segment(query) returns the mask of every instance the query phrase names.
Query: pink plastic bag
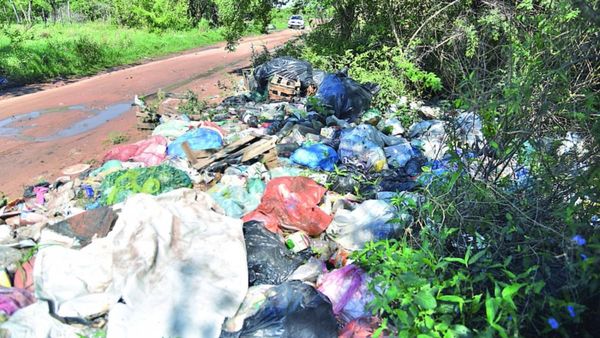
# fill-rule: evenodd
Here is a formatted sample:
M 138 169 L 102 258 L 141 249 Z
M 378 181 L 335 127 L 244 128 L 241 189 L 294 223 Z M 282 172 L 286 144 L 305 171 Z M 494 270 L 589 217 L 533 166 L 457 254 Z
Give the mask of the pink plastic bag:
M 252 221 L 253 220 L 263 222 L 268 230 L 274 232 L 278 232 L 282 229 L 298 230 L 303 231 L 311 236 L 316 236 L 322 233 L 332 221 L 332 217 L 320 209 L 318 205 L 327 190 L 308 177 L 280 177 L 269 181 L 258 208 L 243 218 L 244 222 Z
M 368 290 L 368 276 L 357 266 L 351 264 L 336 270 L 322 276 L 317 283 L 319 291 L 328 297 L 332 303 L 334 314 L 338 315 L 346 322 L 370 315 L 365 306 L 374 298 Z
M 9 316 L 18 310 L 32 304 L 36 301 L 35 298 L 31 292 L 27 290 L 18 288 L 0 288 L 0 313 L 4 313 L 4 314 Z
M 149 166 L 155 166 L 160 164 L 166 159 L 167 139 L 162 136 L 157 135 L 135 143 L 134 144 L 122 145 L 115 147 L 108 152 L 104 157 L 104 162 L 111 160 L 127 161 L 131 160 L 137 162 L 141 162 Z

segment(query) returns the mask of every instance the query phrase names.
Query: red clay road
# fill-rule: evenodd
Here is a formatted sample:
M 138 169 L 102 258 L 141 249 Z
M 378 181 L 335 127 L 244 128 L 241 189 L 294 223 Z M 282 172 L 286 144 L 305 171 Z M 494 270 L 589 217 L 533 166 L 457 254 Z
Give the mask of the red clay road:
M 136 131 L 135 125 L 136 121 L 131 105 L 134 95 L 147 95 L 162 90 L 166 92 L 183 92 L 191 89 L 204 98 L 224 95 L 216 84 L 231 79 L 230 72 L 250 63 L 252 46 L 266 45 L 270 49 L 286 42 L 299 33 L 288 30 L 258 37 L 243 39 L 235 52 L 227 52 L 222 44 L 137 66 L 92 77 L 58 87 L 16 97 L 0 96 L 0 190 L 14 199 L 22 194 L 24 186 L 34 183 L 41 178 L 51 181 L 61 175 L 61 170 L 71 165 L 95 159 L 99 161 L 110 146 L 106 142 L 111 131 L 130 135 L 130 143 L 146 137 L 143 133 Z

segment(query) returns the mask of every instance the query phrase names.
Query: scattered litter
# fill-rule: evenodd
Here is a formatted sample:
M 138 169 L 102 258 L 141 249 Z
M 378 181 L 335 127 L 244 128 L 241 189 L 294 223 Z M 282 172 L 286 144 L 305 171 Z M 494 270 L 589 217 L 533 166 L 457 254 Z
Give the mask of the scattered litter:
M 180 170 L 164 165 L 155 167 L 131 169 L 112 173 L 105 178 L 100 188 L 102 192 L 101 205 L 112 205 L 122 202 L 131 195 L 138 193 L 143 193 L 156 195 L 180 188 L 187 187 L 191 187 L 192 183 L 188 175 Z
M 303 262 L 302 257 L 295 255 L 292 251 L 288 250 L 280 235 L 269 231 L 260 223 L 251 221 L 244 224 L 244 236 L 246 243 L 249 285 L 251 286 L 264 284 L 275 285 L 279 284 L 286 280 Z
M 332 311 L 331 303 L 321 294 L 311 286 L 298 281 L 291 281 L 269 288 L 260 285 L 255 292 L 252 287 L 235 317 L 228 319 L 225 323 L 221 338 L 258 337 L 307 338 L 313 337 L 334 338 L 338 336 L 337 322 Z
M 148 139 L 137 142 L 133 144 L 116 146 L 107 153 L 104 157 L 104 161 L 117 160 L 124 162 L 130 160 L 143 163 L 147 166 L 153 166 L 158 165 L 164 161 L 166 157 L 167 141 L 163 136 L 153 136 Z
M 353 210 L 339 209 L 326 232 L 332 236 L 334 240 L 348 250 L 361 250 L 367 242 L 393 238 L 397 236 L 404 227 L 404 225 L 396 222 L 389 222 L 395 217 L 396 213 L 393 207 L 383 201 L 377 200 L 368 200 L 359 205 Z
M 295 151 L 291 157 L 292 161 L 298 164 L 303 165 L 311 169 L 321 169 L 327 171 L 332 171 L 338 160 L 338 155 L 334 149 L 324 144 L 314 144 L 312 145 L 304 146 Z
M 343 71 L 336 74 L 330 74 L 326 76 L 321 83 L 317 92 L 316 96 L 322 104 L 331 108 L 335 113 L 335 117 L 352 121 L 356 119 L 364 112 L 369 109 L 373 96 L 379 91 L 379 87 L 373 84 L 366 84 L 362 85 L 350 78 Z
M 369 311 L 366 308 L 367 304 L 374 298 L 368 290 L 368 277 L 361 269 L 354 265 L 350 264 L 342 268 L 323 275 L 321 277 L 318 282 L 318 290 L 328 297 L 333 305 L 333 311 L 336 316 L 340 316 L 346 322 L 369 315 Z

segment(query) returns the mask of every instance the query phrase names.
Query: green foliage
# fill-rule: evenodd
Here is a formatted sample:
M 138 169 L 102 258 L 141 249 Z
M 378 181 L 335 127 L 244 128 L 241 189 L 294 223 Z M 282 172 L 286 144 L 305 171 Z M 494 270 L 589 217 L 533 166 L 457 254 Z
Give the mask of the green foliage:
M 271 11 L 273 7 L 273 1 L 269 0 L 215 0 L 217 6 L 220 20 L 223 26 L 223 35 L 227 42 L 230 50 L 234 49 L 238 41 L 249 27 L 250 20 L 253 19 L 259 29 L 262 33 L 266 33 L 268 24 L 270 23 L 272 17 Z
M 23 84 L 51 79 L 59 76 L 88 75 L 109 67 L 136 62 L 143 58 L 163 55 L 174 52 L 223 41 L 219 30 L 215 29 L 203 33 L 195 30 L 183 31 L 151 32 L 144 30 L 119 27 L 106 23 L 89 23 L 87 24 L 69 24 L 48 26 L 36 25 L 26 30 L 21 26 L 4 26 L 8 34 L 0 34 L 0 73 L 5 74 L 13 85 Z
M 131 27 L 145 27 L 154 30 L 178 29 L 179 30 L 191 27 L 191 21 L 188 16 L 188 2 L 180 0 L 116 0 L 114 3 L 114 15 L 115 21 L 119 24 Z

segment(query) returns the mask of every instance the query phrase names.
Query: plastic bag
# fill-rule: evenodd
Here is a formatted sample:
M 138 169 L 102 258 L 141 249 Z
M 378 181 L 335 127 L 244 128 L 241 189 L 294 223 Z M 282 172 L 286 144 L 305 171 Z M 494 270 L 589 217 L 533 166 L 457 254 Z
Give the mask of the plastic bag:
M 0 313 L 9 316 L 18 310 L 27 306 L 35 302 L 35 298 L 32 293 L 27 290 L 18 288 L 4 288 L 3 286 L 0 290 Z
M 276 58 L 257 67 L 254 72 L 254 77 L 257 83 L 257 87 L 256 90 L 261 93 L 265 92 L 268 88 L 269 83 L 274 75 L 278 75 L 293 80 L 299 80 L 301 83 L 301 88 L 306 89 L 313 81 L 313 74 L 312 65 L 305 61 L 295 59 L 291 57 L 279 57 L 281 58 Z
M 421 149 L 424 156 L 430 160 L 438 160 L 443 158 L 448 148 L 445 143 L 447 136 L 445 130 L 445 126 L 444 122 L 437 120 L 427 120 L 412 125 L 409 131 L 409 137 L 413 139 L 411 143 Z
M 339 338 L 371 338 L 374 333 L 381 325 L 381 321 L 376 317 L 364 317 L 362 318 L 356 319 L 350 322 L 344 327 L 340 333 Z M 387 337 L 388 332 L 384 330 L 381 336 L 383 337 Z
M 339 209 L 337 212 L 333 221 L 326 232 L 339 244 L 347 250 L 357 250 L 362 249 L 367 242 L 396 237 L 403 228 L 403 224 L 393 222 L 389 222 L 396 215 L 393 207 L 383 201 L 377 200 L 367 200 L 353 210 Z
M 398 168 L 403 167 L 414 157 L 418 155 L 413 149 L 411 144 L 408 141 L 404 140 L 402 142 L 393 146 L 387 147 L 383 149 L 388 160 L 388 164 L 392 167 Z
M 373 299 L 373 295 L 368 291 L 368 277 L 365 272 L 355 265 L 350 264 L 342 268 L 335 270 L 327 274 L 322 275 L 318 282 L 318 290 L 328 297 L 333 305 L 333 311 L 335 315 L 339 315 L 345 321 L 350 321 L 368 315 L 369 313 L 366 308 L 367 304 Z
M 381 133 L 373 126 L 363 124 L 351 129 L 347 129 L 343 131 L 340 140 L 339 151 L 339 156 L 343 163 L 352 163 L 366 170 L 372 170 L 377 172 L 388 168 L 387 161 L 383 147 L 387 144 L 395 142 L 393 138 L 389 138 Z
M 290 281 L 263 291 L 264 297 L 257 297 L 256 293 L 251 297 L 247 297 L 240 309 L 244 313 L 238 313 L 237 320 L 244 318 L 242 330 L 235 332 L 227 331 L 227 328 L 232 326 L 231 319 L 227 321 L 221 334 L 221 338 L 259 337 L 264 338 L 337 338 L 337 323 L 332 310 L 331 303 L 311 286 L 298 281 Z M 249 295 L 253 294 L 251 289 Z
M 100 188 L 101 196 L 100 200 L 102 205 L 112 205 L 122 202 L 129 196 L 138 193 L 143 193 L 156 195 L 180 188 L 187 187 L 191 187 L 192 183 L 188 175 L 182 171 L 166 165 L 156 166 L 158 167 L 140 168 L 118 171 L 108 175 L 102 183 Z
M 248 267 L 248 277 L 250 286 L 265 284 L 279 284 L 286 280 L 299 266 L 303 264 L 303 258 L 299 255 L 294 254 L 285 246 L 280 235 L 270 232 L 259 222 L 248 222 L 244 224 L 244 236 L 246 244 Z
M 309 167 L 311 169 L 320 169 L 328 171 L 334 171 L 334 166 L 338 160 L 338 156 L 335 150 L 332 148 L 323 144 L 314 144 L 312 145 L 304 146 L 293 153 L 290 159 L 295 163 Z
M 181 136 L 191 129 L 193 124 L 192 122 L 180 120 L 171 120 L 157 126 L 152 133 L 154 135 L 159 135 L 171 139 L 175 139 Z
M 265 189 L 265 183 L 260 179 L 251 179 L 247 181 L 245 186 L 232 185 L 221 183 L 216 185 L 208 191 L 211 196 L 224 211 L 226 215 L 236 218 L 240 218 L 244 215 L 256 209 L 260 203 L 260 201 Z
M 215 149 L 220 149 L 223 145 L 223 137 L 220 132 L 212 128 L 206 128 L 202 127 L 188 132 L 179 137 L 168 146 L 167 153 L 169 156 L 185 158 L 185 154 L 181 145 L 187 141 L 192 151 Z
M 371 84 L 366 84 L 362 85 L 350 78 L 345 74 L 340 72 L 336 74 L 330 74 L 325 77 L 319 87 L 316 96 L 322 104 L 331 108 L 334 112 L 336 117 L 352 121 L 356 119 L 365 111 L 369 109 L 373 97 L 379 90 L 378 86 Z
M 263 222 L 266 228 L 273 232 L 278 232 L 282 228 L 303 231 L 312 236 L 316 236 L 322 233 L 327 227 L 331 223 L 332 217 L 321 210 L 318 205 L 327 190 L 308 177 L 279 177 L 268 182 L 264 195 L 258 208 L 243 218 L 245 222 L 253 220 Z
M 122 161 L 126 161 L 131 160 L 135 162 L 140 162 L 150 166 L 158 165 L 164 161 L 166 157 L 167 141 L 163 136 L 153 136 L 148 139 L 137 142 L 133 144 L 121 145 L 113 148 L 104 156 L 103 161 L 117 160 Z

